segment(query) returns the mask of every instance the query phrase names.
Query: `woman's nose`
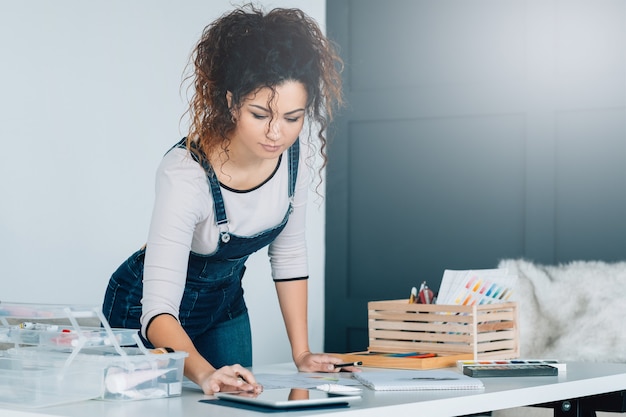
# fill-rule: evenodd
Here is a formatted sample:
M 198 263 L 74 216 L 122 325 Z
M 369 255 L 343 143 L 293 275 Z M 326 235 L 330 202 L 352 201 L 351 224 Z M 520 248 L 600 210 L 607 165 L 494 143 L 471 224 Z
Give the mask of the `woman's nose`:
M 267 135 L 266 135 L 268 139 L 275 141 L 279 139 L 280 137 L 280 129 L 281 131 L 280 123 L 276 120 L 274 120 L 270 122 L 268 129 Z

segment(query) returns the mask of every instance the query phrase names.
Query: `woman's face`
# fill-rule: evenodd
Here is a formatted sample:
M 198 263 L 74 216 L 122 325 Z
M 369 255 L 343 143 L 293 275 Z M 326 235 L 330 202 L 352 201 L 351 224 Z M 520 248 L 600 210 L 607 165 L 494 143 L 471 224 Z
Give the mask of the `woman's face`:
M 229 149 L 238 158 L 275 159 L 293 144 L 298 137 L 303 127 L 307 100 L 307 95 L 305 87 L 301 82 L 293 81 L 287 81 L 275 87 L 275 94 L 271 101 L 272 91 L 265 87 L 249 95 L 243 99 L 241 109 L 234 115 L 236 119 L 236 126 L 231 137 Z M 230 104 L 231 98 L 229 94 L 228 99 Z

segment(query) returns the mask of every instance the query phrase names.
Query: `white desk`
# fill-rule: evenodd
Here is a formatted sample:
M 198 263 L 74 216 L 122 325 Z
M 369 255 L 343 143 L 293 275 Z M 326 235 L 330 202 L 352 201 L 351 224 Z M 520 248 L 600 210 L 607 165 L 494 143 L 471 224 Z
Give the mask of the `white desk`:
M 442 416 L 456 416 L 529 405 L 533 405 L 626 390 L 626 364 L 567 363 L 567 374 L 554 377 L 482 378 L 486 388 L 482 391 L 439 391 L 377 392 L 364 388 L 362 401 L 347 407 L 319 410 L 313 409 L 272 413 L 276 417 L 293 417 L 322 415 L 326 417 L 368 417 L 416 415 L 433 417 Z M 258 412 L 198 402 L 199 400 L 213 398 L 191 390 L 184 390 L 182 397 L 130 402 L 107 402 L 94 400 L 60 406 L 38 409 L 10 409 L 0 407 L 0 414 L 4 417 L 135 417 L 139 416 L 162 417 L 247 417 L 264 415 Z M 292 373 L 296 370 L 292 365 L 282 364 L 275 366 L 254 367 L 256 373 Z

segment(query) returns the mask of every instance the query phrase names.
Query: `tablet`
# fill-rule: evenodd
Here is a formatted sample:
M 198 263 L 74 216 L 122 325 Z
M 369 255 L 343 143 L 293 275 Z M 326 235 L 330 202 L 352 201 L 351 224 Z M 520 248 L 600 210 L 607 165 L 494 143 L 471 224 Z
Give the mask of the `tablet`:
M 361 399 L 360 395 L 356 394 L 343 394 L 326 392 L 314 389 L 288 388 L 282 388 L 278 389 L 269 389 L 257 394 L 252 392 L 244 392 L 240 391 L 232 392 L 220 392 L 213 394 L 218 398 L 223 400 L 234 401 L 262 407 L 281 408 L 289 408 L 310 407 L 332 405 L 347 405 L 352 402 Z

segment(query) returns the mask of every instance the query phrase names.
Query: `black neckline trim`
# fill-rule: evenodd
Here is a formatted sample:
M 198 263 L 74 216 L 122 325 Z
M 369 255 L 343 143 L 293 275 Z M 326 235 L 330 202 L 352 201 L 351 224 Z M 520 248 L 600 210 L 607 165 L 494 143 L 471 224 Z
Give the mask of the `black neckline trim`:
M 281 154 L 274 170 L 271 174 L 271 175 L 258 185 L 252 188 L 245 190 L 241 190 L 232 188 L 226 185 L 221 182 L 219 182 L 220 186 L 221 187 L 229 191 L 236 193 L 248 193 L 257 190 L 268 182 L 274 177 L 278 170 L 281 164 L 283 154 Z

